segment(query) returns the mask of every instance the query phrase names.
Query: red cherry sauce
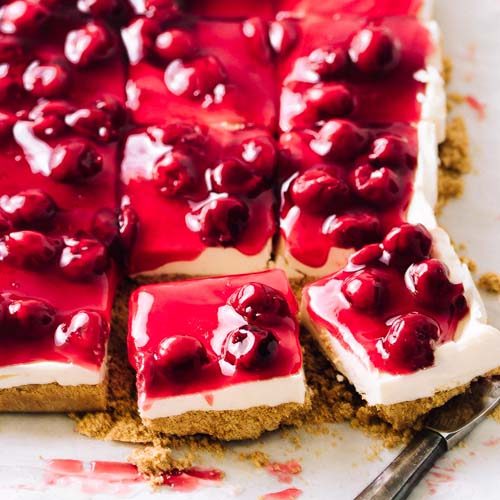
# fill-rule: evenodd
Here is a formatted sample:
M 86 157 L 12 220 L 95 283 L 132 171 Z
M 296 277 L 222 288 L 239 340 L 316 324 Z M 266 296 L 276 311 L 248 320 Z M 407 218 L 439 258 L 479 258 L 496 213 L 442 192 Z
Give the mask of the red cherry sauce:
M 253 0 L 241 0 L 237 2 L 229 0 L 190 0 L 184 3 L 184 12 L 207 18 L 219 20 L 241 20 L 256 16 L 263 18 L 270 19 L 274 16 L 275 10 L 279 2 L 275 0 L 262 1 L 257 3 Z
M 313 14 L 325 16 L 329 17 L 336 14 L 350 14 L 371 17 L 376 17 L 402 15 L 417 16 L 420 12 L 424 2 L 423 0 L 400 0 L 396 2 L 392 0 L 327 0 L 320 2 L 313 0 L 282 0 L 279 6 L 281 10 L 288 12 L 295 16 L 305 17 Z
M 381 355 L 380 344 L 386 336 L 392 323 L 400 316 L 410 313 L 419 313 L 429 318 L 439 325 L 439 335 L 431 344 L 433 350 L 436 346 L 453 340 L 459 321 L 469 312 L 464 300 L 460 307 L 445 303 L 443 307 L 433 308 L 418 301 L 405 282 L 404 269 L 395 268 L 383 263 L 383 257 L 378 261 L 362 265 L 349 264 L 343 269 L 329 277 L 320 280 L 306 287 L 303 294 L 304 305 L 310 318 L 318 328 L 324 329 L 341 344 L 343 348 L 359 355 L 360 346 L 368 358 L 363 355 L 359 360 L 368 367 L 373 367 L 383 372 L 394 374 L 413 373 L 416 369 L 398 359 Z M 350 303 L 342 292 L 342 284 L 360 270 L 373 271 L 383 277 L 385 288 L 383 305 L 377 310 L 358 309 Z M 404 339 L 409 343 L 412 339 Z M 415 352 L 415 357 L 421 353 Z
M 134 292 L 130 300 L 129 360 L 137 372 L 137 383 L 140 405 L 145 408 L 154 398 L 163 398 L 186 394 L 205 393 L 233 385 L 295 374 L 302 368 L 302 358 L 298 335 L 298 326 L 295 316 L 298 307 L 284 272 L 277 270 L 260 273 L 144 286 Z M 281 318 L 266 329 L 272 332 L 278 343 L 273 357 L 268 364 L 252 368 L 230 365 L 223 357 L 223 345 L 229 333 L 248 322 L 228 304 L 229 297 L 243 285 L 252 282 L 263 283 L 284 294 L 290 310 L 290 316 Z M 197 372 L 166 376 L 154 362 L 153 355 L 162 341 L 179 335 L 194 337 L 200 342 L 206 351 L 206 358 Z
M 284 131 L 311 126 L 315 122 L 332 117 L 339 117 L 338 110 L 333 112 L 338 116 L 334 116 L 327 110 L 321 115 L 312 112 L 312 106 L 308 94 L 313 86 L 321 91 L 326 85 L 341 84 L 347 88 L 354 100 L 353 107 L 339 114 L 349 118 L 388 122 L 414 122 L 419 120 L 421 109 L 421 100 L 426 85 L 416 80 L 415 73 L 426 68 L 426 58 L 434 49 L 429 33 L 423 25 L 411 17 L 392 17 L 375 20 L 347 16 L 336 20 L 310 16 L 305 19 L 296 22 L 296 29 L 300 34 L 294 47 L 282 61 L 278 68 L 283 85 L 281 96 L 280 128 Z M 349 54 L 349 46 L 354 36 L 364 28 L 379 30 L 389 34 L 394 44 L 397 55 L 393 65 L 384 71 L 365 72 L 356 67 Z M 337 51 L 345 62 L 334 70 L 318 69 L 311 61 L 310 53 L 319 49 Z
M 162 133 L 162 129 L 155 127 L 132 133 L 126 140 L 122 165 L 122 195 L 124 204 L 129 204 L 137 214 L 139 223 L 136 243 L 132 251 L 130 271 L 136 273 L 153 270 L 167 263 L 196 259 L 212 242 L 204 242 L 200 234 L 197 218 L 204 206 L 212 200 L 227 196 L 224 192 L 225 187 L 215 187 L 211 174 L 221 161 L 234 160 L 242 163 L 243 168 L 263 178 L 262 182 L 255 192 L 245 193 L 235 192 L 232 196 L 243 201 L 249 209 L 248 222 L 241 233 L 235 239 L 234 247 L 246 255 L 255 255 L 263 249 L 276 230 L 273 209 L 275 201 L 269 182 L 274 176 L 274 143 L 268 132 L 258 129 L 251 129 L 234 132 L 187 125 L 166 126 L 167 134 Z M 180 192 L 172 196 L 165 196 L 153 178 L 155 165 L 159 160 L 173 150 L 189 157 L 191 164 L 192 184 L 186 192 Z M 238 182 L 231 190 L 239 191 L 243 184 Z
M 307 266 L 320 267 L 326 263 L 331 249 L 337 247 L 349 248 L 347 240 L 345 246 L 328 228 L 337 218 L 353 215 L 353 227 L 367 215 L 373 217 L 380 224 L 378 234 L 367 235 L 368 241 L 361 241 L 361 245 L 379 240 L 393 227 L 403 222 L 412 193 L 412 186 L 417 158 L 417 136 L 415 127 L 404 124 L 394 124 L 390 126 L 359 127 L 358 131 L 363 138 L 356 156 L 350 159 L 333 160 L 327 150 L 330 145 L 327 140 L 323 145 L 319 131 L 314 131 L 309 129 L 282 134 L 280 140 L 281 155 L 280 176 L 282 182 L 281 195 L 280 222 L 281 235 L 285 242 L 287 251 L 296 259 Z M 370 162 L 368 157 L 370 149 L 376 139 L 387 135 L 401 138 L 406 144 L 406 153 L 401 164 L 391 167 L 391 171 L 395 174 L 400 191 L 398 198 L 389 203 L 372 203 L 360 197 L 353 185 L 352 177 L 356 167 Z M 340 204 L 325 212 L 315 213 L 302 209 L 294 203 L 291 194 L 293 183 L 298 176 L 315 167 L 330 173 L 350 187 L 349 195 Z
M 268 55 L 269 51 L 264 38 L 258 42 L 243 33 L 243 24 L 238 22 L 196 21 L 149 28 L 147 34 L 141 37 L 133 23 L 122 30 L 122 37 L 127 47 L 131 63 L 127 88 L 127 104 L 137 125 L 147 125 L 163 123 L 167 115 L 169 120 L 192 120 L 194 115 L 199 122 L 252 124 L 273 128 L 277 121 L 277 99 L 274 73 Z M 189 54 L 174 60 L 164 60 L 155 55 L 154 42 L 158 33 L 173 28 L 185 31 L 192 37 L 192 49 Z M 215 76 L 208 76 L 210 71 L 203 64 L 207 57 L 216 65 Z M 189 84 L 188 77 L 194 92 L 183 93 L 183 89 Z M 166 77 L 170 82 L 171 87 L 166 87 Z

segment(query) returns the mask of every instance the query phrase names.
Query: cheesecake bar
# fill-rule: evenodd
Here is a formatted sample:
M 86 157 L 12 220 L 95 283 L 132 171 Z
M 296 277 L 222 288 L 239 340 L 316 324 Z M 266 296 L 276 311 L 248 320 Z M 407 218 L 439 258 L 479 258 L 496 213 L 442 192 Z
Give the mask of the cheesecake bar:
M 271 257 L 272 241 L 276 225 L 274 217 L 275 202 L 272 185 L 276 170 L 276 154 L 274 140 L 268 131 L 253 128 L 231 131 L 226 129 L 176 123 L 163 126 L 152 126 L 134 131 L 126 139 L 121 170 L 122 186 L 122 205 L 134 213 L 138 223 L 137 232 L 130 259 L 130 274 L 143 276 L 236 274 L 264 270 Z
M 129 359 L 137 374 L 138 403 L 140 415 L 147 426 L 167 434 L 179 435 L 206 434 L 225 440 L 255 438 L 265 431 L 275 429 L 307 404 L 301 350 L 298 337 L 297 306 L 293 293 L 284 273 L 278 269 L 261 273 L 201 279 L 144 286 L 134 291 L 130 299 Z
M 500 363 L 500 331 L 486 324 L 485 309 L 467 267 L 459 261 L 445 232 L 438 228 L 429 233 L 422 225 L 404 224 L 393 229 L 380 244 L 368 245 L 352 256 L 347 266 L 335 274 L 311 284 L 304 289 L 301 310 L 301 319 L 335 367 L 347 377 L 370 407 L 374 407 L 383 418 L 400 428 L 411 424 L 434 406 L 442 405 L 452 396 L 465 390 L 472 380 L 496 369 Z
M 417 126 L 400 123 L 390 125 L 368 126 L 352 121 L 331 119 L 319 128 L 294 131 L 280 135 L 280 163 L 279 174 L 281 185 L 280 235 L 276 252 L 276 265 L 286 271 L 290 278 L 295 279 L 321 277 L 338 270 L 346 264 L 349 255 L 366 244 L 379 242 L 392 227 L 406 221 L 424 224 L 430 228 L 436 225 L 433 210 L 437 195 L 437 144 L 434 124 L 422 122 Z

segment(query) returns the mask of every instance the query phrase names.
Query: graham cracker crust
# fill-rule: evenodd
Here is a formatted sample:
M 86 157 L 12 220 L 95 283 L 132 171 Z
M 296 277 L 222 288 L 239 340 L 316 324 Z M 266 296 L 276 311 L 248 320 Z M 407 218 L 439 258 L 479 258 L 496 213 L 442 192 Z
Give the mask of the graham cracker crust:
M 37 385 L 27 385 L 4 389 L 0 390 L 0 412 L 8 412 L 12 413 L 23 412 L 35 413 L 40 412 L 64 412 L 104 410 L 107 406 L 107 384 L 106 381 L 98 385 L 89 385 L 63 386 L 56 383 Z

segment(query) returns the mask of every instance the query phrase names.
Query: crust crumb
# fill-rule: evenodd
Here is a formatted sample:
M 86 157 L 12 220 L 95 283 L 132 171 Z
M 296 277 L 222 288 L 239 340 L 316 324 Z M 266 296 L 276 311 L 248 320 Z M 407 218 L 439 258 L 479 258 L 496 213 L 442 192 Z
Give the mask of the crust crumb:
M 242 460 L 251 462 L 255 467 L 260 468 L 266 467 L 272 462 L 268 454 L 261 451 L 254 451 L 252 452 L 242 452 L 238 454 L 239 459 Z
M 500 274 L 492 272 L 489 272 L 484 274 L 479 278 L 478 282 L 478 286 L 483 290 L 489 293 L 496 294 L 500 294 Z
M 443 66 L 442 73 L 446 86 L 451 81 L 453 69 L 453 63 L 450 57 L 444 57 L 443 60 Z
M 468 268 L 471 273 L 475 273 L 477 270 L 477 266 L 476 262 L 472 259 L 466 256 L 461 256 L 460 259 L 462 263 L 466 264 Z

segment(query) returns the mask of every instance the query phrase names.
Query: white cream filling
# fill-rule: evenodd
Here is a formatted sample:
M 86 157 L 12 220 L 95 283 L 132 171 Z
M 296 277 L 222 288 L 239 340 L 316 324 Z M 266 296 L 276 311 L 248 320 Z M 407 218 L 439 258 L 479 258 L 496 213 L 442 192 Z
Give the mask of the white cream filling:
M 449 267 L 451 281 L 463 283 L 470 312 L 459 324 L 454 340 L 444 343 L 436 348 L 434 365 L 410 374 L 396 375 L 382 372 L 373 366 L 361 345 L 356 342 L 353 337 L 344 338 L 350 349 L 346 349 L 333 336 L 325 331 L 325 337 L 329 339 L 331 350 L 334 354 L 333 361 L 338 369 L 347 377 L 366 401 L 371 405 L 383 404 L 387 405 L 432 396 L 438 392 L 467 384 L 475 378 L 487 373 L 500 365 L 500 331 L 486 324 L 487 318 L 482 300 L 466 265 L 462 264 L 454 250 L 446 233 L 441 228 L 432 229 L 433 236 L 433 255 L 443 261 Z M 304 311 L 302 316 L 311 324 Z
M 306 390 L 304 375 L 302 368 L 298 373 L 284 377 L 279 377 L 263 380 L 247 382 L 231 385 L 223 388 L 205 392 L 160 398 L 152 398 L 144 400 L 139 400 L 139 410 L 142 418 L 153 419 L 171 417 L 192 411 L 213 411 L 244 410 L 260 406 L 275 407 L 282 404 L 290 403 L 305 404 Z
M 62 386 L 95 385 L 102 383 L 105 377 L 106 369 L 106 363 L 103 363 L 99 369 L 92 369 L 83 367 L 76 364 L 50 361 L 40 361 L 23 364 L 18 364 L 0 367 L 0 390 L 27 385 L 40 385 L 56 383 Z

